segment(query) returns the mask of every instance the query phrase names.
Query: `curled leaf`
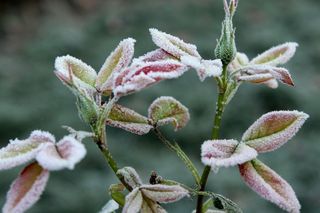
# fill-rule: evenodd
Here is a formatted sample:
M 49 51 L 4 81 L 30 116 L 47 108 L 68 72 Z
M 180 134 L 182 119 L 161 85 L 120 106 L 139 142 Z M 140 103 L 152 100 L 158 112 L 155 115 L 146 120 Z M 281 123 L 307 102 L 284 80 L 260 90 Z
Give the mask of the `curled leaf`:
M 140 90 L 146 87 L 157 83 L 162 80 L 176 78 L 182 75 L 187 69 L 185 65 L 175 60 L 169 59 L 166 60 L 150 62 L 147 62 L 143 64 L 135 65 L 132 66 L 120 73 L 116 76 L 115 80 L 113 93 L 117 96 L 121 96 L 129 94 Z
M 253 148 L 259 152 L 267 152 L 272 151 L 278 148 L 284 144 L 293 137 L 304 123 L 309 116 L 305 113 L 297 111 L 274 111 L 266 114 L 261 117 L 249 127 L 247 131 L 243 134 L 242 141 L 249 146 Z
M 239 76 L 238 80 L 239 79 L 241 81 L 247 81 L 253 83 L 262 83 L 267 81 L 273 79 L 273 76 L 269 73 L 263 73 L 261 74 L 247 75 Z
M 109 125 L 114 127 L 121 128 L 132 133 L 140 135 L 147 134 L 153 127 L 153 126 L 149 124 L 148 119 L 147 117 L 141 115 L 134 111 L 130 109 L 117 104 L 114 104 L 108 116 L 107 123 Z
M 116 49 L 109 55 L 104 63 L 101 68 L 99 72 L 97 77 L 96 86 L 99 91 L 110 92 L 111 92 L 113 84 L 115 73 L 119 72 L 130 64 L 131 61 L 134 53 L 134 46 L 135 40 L 131 38 L 127 38 L 120 42 Z
M 153 185 L 141 185 L 140 189 L 144 196 L 145 196 L 154 201 L 162 203 L 168 203 L 175 202 L 181 199 L 186 196 L 188 196 L 188 191 L 180 186 L 178 185 L 168 185 L 157 184 Z
M 159 47 L 177 58 L 180 59 L 181 56 L 187 56 L 185 55 L 193 56 L 199 58 L 201 58 L 198 52 L 197 53 L 197 48 L 195 45 L 187 43 L 177 37 L 171 35 L 164 32 L 162 32 L 154 28 L 149 29 L 153 42 Z
M 38 155 L 37 154 L 36 159 L 42 167 L 51 171 L 65 169 L 63 168 L 73 169 L 76 163 L 77 163 L 83 159 L 86 153 L 86 149 L 85 149 L 84 145 L 70 136 L 66 136 L 55 145 L 53 144 L 46 144 L 46 146 L 42 148 Z
M 146 200 L 146 198 L 145 198 L 143 203 L 142 205 L 141 212 L 144 213 L 167 213 L 167 211 L 157 203 L 151 200 Z
M 32 163 L 23 169 L 19 176 L 12 184 L 9 191 L 8 190 L 6 202 L 3 208 L 3 213 L 22 213 L 31 207 L 34 203 L 38 201 L 47 183 L 49 176 L 49 172 L 36 163 Z
M 174 57 L 162 49 L 157 49 L 152 51 L 151 51 L 142 56 L 138 57 L 140 58 L 133 59 L 133 64 L 136 65 L 142 64 L 146 62 L 151 62 L 164 60 L 169 59 L 175 59 L 175 57 Z
M 140 187 L 138 186 L 142 185 L 142 182 L 139 176 L 135 170 L 134 168 L 130 167 L 125 167 L 121 169 L 120 168 L 117 172 L 117 176 L 118 175 L 122 176 L 127 184 L 133 188 Z
M 148 116 L 153 122 L 159 126 L 161 126 L 170 123 L 175 127 L 175 130 L 182 128 L 186 125 L 190 118 L 189 112 L 187 108 L 178 101 L 171 97 L 163 96 L 161 97 L 156 99 L 150 106 L 148 110 Z
M 143 198 L 142 194 L 139 189 L 140 188 L 136 188 L 132 190 L 126 197 L 125 205 L 122 211 L 122 213 L 138 213 L 142 207 L 143 202 Z
M 264 198 L 277 205 L 281 208 L 287 211 L 296 213 L 300 212 L 301 207 L 291 186 L 275 172 L 260 161 L 256 159 L 239 166 L 240 173 L 243 179 L 249 187 L 257 193 Z
M 208 140 L 203 143 L 201 149 L 201 158 L 203 163 L 212 167 L 213 168 L 224 166 L 225 167 L 234 166 L 249 161 L 253 159 L 257 156 L 257 152 L 252 148 L 246 145 L 235 140 Z
M 235 57 L 233 61 L 228 65 L 228 70 L 232 71 L 231 72 L 241 69 L 241 68 L 249 63 L 249 60 L 246 54 L 238 52 L 237 52 Z
M 55 63 L 55 71 L 56 75 L 65 83 L 68 84 L 72 84 L 74 83 L 79 85 L 86 84 L 93 86 L 95 85 L 96 77 L 97 75 L 94 69 L 90 66 L 78 59 L 69 55 L 65 55 L 67 56 L 61 56 L 56 58 Z
M 55 140 L 54 136 L 47 132 L 37 130 L 32 132 L 29 138 L 24 140 L 17 140 L 19 139 L 11 140 L 10 143 L 5 147 L 0 150 L 0 170 L 9 169 L 14 167 L 25 163 L 35 158 L 35 157 L 45 144 L 54 144 Z
M 290 60 L 293 56 L 295 53 L 298 44 L 294 42 L 288 42 L 274 47 L 264 52 L 253 59 L 252 59 L 250 63 L 253 64 L 261 64 L 273 66 L 284 64 Z

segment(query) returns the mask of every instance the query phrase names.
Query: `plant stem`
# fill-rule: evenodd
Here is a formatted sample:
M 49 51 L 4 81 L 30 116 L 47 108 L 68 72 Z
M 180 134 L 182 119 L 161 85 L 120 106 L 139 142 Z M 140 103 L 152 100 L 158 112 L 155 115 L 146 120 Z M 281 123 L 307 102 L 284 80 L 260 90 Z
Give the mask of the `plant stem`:
M 222 81 L 222 85 L 220 82 L 218 85 L 218 92 L 219 90 L 218 99 L 216 105 L 216 109 L 215 113 L 213 126 L 212 133 L 212 139 L 218 139 L 219 135 L 219 131 L 221 126 L 222 115 L 224 111 L 226 105 L 225 100 L 225 95 L 228 78 L 227 80 L 227 66 L 225 65 L 223 66 Z M 202 174 L 200 182 L 200 192 L 205 190 L 206 184 L 211 170 L 211 166 L 205 166 L 205 167 Z M 200 194 L 198 195 L 196 213 L 202 213 L 203 200 L 204 196 Z

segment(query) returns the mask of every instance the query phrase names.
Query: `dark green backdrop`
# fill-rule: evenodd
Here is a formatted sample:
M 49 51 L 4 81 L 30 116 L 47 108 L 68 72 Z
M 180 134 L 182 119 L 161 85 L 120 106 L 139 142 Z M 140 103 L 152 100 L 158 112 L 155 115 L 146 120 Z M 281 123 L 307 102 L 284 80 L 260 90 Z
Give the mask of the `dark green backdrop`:
M 54 58 L 59 55 L 70 54 L 79 58 L 98 69 L 108 54 L 122 39 L 130 36 L 137 39 L 135 57 L 155 48 L 148 33 L 148 28 L 154 27 L 181 37 L 185 40 L 197 45 L 200 53 L 206 58 L 213 58 L 213 50 L 220 32 L 221 22 L 223 18 L 222 0 L 140 0 L 134 1 L 106 0 L 81 0 L 57 1 L 43 0 L 8 1 L 1 0 L 0 5 L 0 146 L 5 146 L 12 137 L 24 138 L 34 129 L 42 129 L 52 132 L 59 138 L 66 132 L 59 127 L 66 124 L 77 129 L 88 129 L 78 118 L 73 96 L 53 74 Z M 245 52 L 251 57 L 274 45 L 289 41 L 297 41 L 300 45 L 296 55 L 288 65 L 296 84 L 294 88 L 282 85 L 275 91 L 263 86 L 243 85 L 235 98 L 225 112 L 221 136 L 229 138 L 240 138 L 243 131 L 262 114 L 272 110 L 300 110 L 309 113 L 311 117 L 296 137 L 283 147 L 274 152 L 265 154 L 260 158 L 292 184 L 302 204 L 302 212 L 319 212 L 320 208 L 319 158 L 320 152 L 319 130 L 320 126 L 320 16 L 319 12 L 320 4 L 318 0 L 245 0 L 241 0 L 235 19 L 237 34 L 238 50 Z M 72 171 L 66 170 L 52 173 L 48 186 L 41 200 L 29 212 L 37 213 L 44 212 L 97 212 L 109 198 L 107 192 L 107 186 L 117 181 L 94 145 L 87 140 L 88 156 Z M 210 137 L 216 90 L 214 81 L 209 79 L 201 84 L 193 70 L 177 80 L 167 81 L 136 94 L 124 98 L 121 102 L 145 115 L 147 107 L 156 97 L 163 95 L 174 96 L 189 108 L 192 118 L 187 127 L 177 133 L 168 128 L 165 133 L 179 142 L 184 149 L 202 170 L 199 156 L 201 143 Z M 133 135 L 118 129 L 107 128 L 111 149 L 120 165 L 134 167 L 146 181 L 151 170 L 156 170 L 162 176 L 178 180 L 192 185 L 192 178 L 177 157 L 169 151 L 152 135 L 142 137 Z M 261 199 L 242 182 L 236 168 L 223 169 L 216 175 L 210 175 L 208 188 L 225 195 L 237 202 L 245 212 L 282 212 L 277 207 Z M 7 189 L 21 168 L 8 171 L 2 171 L 0 175 L 0 205 L 3 205 Z M 169 212 L 190 212 L 195 205 L 195 199 L 185 199 L 180 202 L 165 206 Z

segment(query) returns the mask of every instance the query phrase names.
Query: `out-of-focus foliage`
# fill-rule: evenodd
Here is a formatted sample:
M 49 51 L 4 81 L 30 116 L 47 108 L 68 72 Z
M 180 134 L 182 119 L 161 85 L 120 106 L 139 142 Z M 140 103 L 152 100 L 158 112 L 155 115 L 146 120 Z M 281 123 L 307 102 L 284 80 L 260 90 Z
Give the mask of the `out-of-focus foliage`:
M 70 0 L 66 1 L 34 0 L 16 1 L 2 0 L 0 6 L 0 146 L 5 146 L 10 138 L 25 138 L 31 130 L 40 128 L 55 133 L 58 137 L 65 133 L 60 125 L 67 125 L 79 129 L 88 129 L 78 118 L 73 96 L 52 73 L 55 56 L 69 54 L 79 58 L 98 69 L 111 50 L 124 38 L 129 36 L 137 39 L 135 57 L 155 48 L 149 35 L 148 28 L 153 27 L 178 36 L 198 46 L 200 54 L 206 58 L 213 58 L 216 41 L 220 33 L 221 22 L 223 18 L 222 0 L 159 0 L 155 1 L 141 0 L 134 1 L 124 0 Z M 268 0 L 241 0 L 235 19 L 237 50 L 247 52 L 250 58 L 272 46 L 288 41 L 297 41 L 300 45 L 295 56 L 288 65 L 295 82 L 294 88 L 282 85 L 276 90 L 261 86 L 243 84 L 235 98 L 225 112 L 221 138 L 239 138 L 244 130 L 261 115 L 272 110 L 291 110 L 296 109 L 310 114 L 310 118 L 296 137 L 277 151 L 261 158 L 293 186 L 302 204 L 302 212 L 317 212 L 320 208 L 320 159 L 319 131 L 320 127 L 320 27 L 319 0 Z M 107 190 L 108 186 L 117 181 L 93 143 L 87 139 L 88 155 L 74 170 L 52 173 L 50 182 L 41 200 L 30 212 L 97 212 L 110 199 Z M 178 141 L 200 168 L 200 144 L 210 136 L 215 103 L 215 83 L 208 78 L 203 84 L 198 79 L 195 72 L 189 72 L 177 80 L 167 81 L 136 94 L 123 98 L 121 104 L 128 106 L 143 114 L 155 98 L 161 95 L 173 96 L 190 109 L 191 120 L 185 128 L 176 133 L 167 127 L 166 134 Z M 163 177 L 180 181 L 192 186 L 193 179 L 178 158 L 161 144 L 151 133 L 146 136 L 137 136 L 121 130 L 107 127 L 108 138 L 111 149 L 121 166 L 134 166 L 146 183 L 152 170 L 156 170 Z M 220 169 L 219 174 L 210 176 L 208 188 L 229 197 L 239 204 L 247 212 L 281 212 L 278 208 L 261 199 L 242 182 L 236 168 L 231 169 Z M 5 195 L 10 183 L 18 173 L 18 170 L 1 172 L 0 191 L 0 206 L 4 203 Z M 169 212 L 189 212 L 195 206 L 195 200 L 186 199 L 167 207 Z

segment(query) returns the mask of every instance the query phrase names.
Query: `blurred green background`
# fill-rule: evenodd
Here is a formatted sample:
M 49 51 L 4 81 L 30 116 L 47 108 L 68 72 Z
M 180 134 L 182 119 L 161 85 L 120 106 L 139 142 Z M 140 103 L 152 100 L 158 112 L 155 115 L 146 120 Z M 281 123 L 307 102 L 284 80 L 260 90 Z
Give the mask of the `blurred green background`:
M 180 37 L 189 42 L 196 44 L 201 55 L 207 58 L 213 58 L 213 52 L 220 30 L 223 13 L 221 0 L 159 0 L 155 1 L 141 0 L 132 1 L 128 0 L 54 0 L 1 0 L 0 5 L 0 146 L 5 146 L 11 138 L 26 138 L 33 129 L 49 130 L 59 138 L 66 134 L 60 125 L 68 125 L 78 129 L 89 129 L 79 118 L 74 104 L 75 99 L 71 93 L 53 74 L 54 60 L 56 56 L 67 54 L 80 58 L 98 70 L 106 57 L 116 46 L 120 40 L 129 36 L 137 39 L 135 57 L 155 48 L 148 33 L 148 28 L 154 27 Z M 302 205 L 302 212 L 320 212 L 320 148 L 319 141 L 320 119 L 320 2 L 316 0 L 247 0 L 241 1 L 235 19 L 235 25 L 237 29 L 237 46 L 239 51 L 245 52 L 252 57 L 270 47 L 288 41 L 297 41 L 300 45 L 296 55 L 287 66 L 291 71 L 296 85 L 294 88 L 282 85 L 275 90 L 262 86 L 243 84 L 237 95 L 226 110 L 223 123 L 221 137 L 232 138 L 240 138 L 243 131 L 262 114 L 272 110 L 300 110 L 310 114 L 310 118 L 294 139 L 275 152 L 264 154 L 260 158 L 292 184 Z M 94 144 L 87 140 L 88 156 L 72 171 L 53 172 L 46 190 L 41 199 L 29 212 L 37 213 L 44 212 L 97 212 L 110 199 L 107 191 L 108 185 L 118 182 L 104 161 Z M 193 70 L 177 80 L 166 81 L 141 92 L 124 98 L 120 102 L 145 115 L 147 107 L 158 96 L 169 95 L 178 99 L 190 109 L 191 120 L 187 127 L 177 133 L 168 128 L 164 133 L 179 142 L 184 149 L 202 170 L 199 156 L 201 143 L 210 137 L 216 96 L 215 83 L 209 79 L 201 83 Z M 193 180 L 179 159 L 162 145 L 152 134 L 145 136 L 137 136 L 119 129 L 107 128 L 109 143 L 114 156 L 121 166 L 133 166 L 146 182 L 151 171 L 156 170 L 161 176 L 177 180 L 193 186 Z M 218 174 L 210 176 L 208 189 L 222 194 L 237 202 L 245 212 L 283 212 L 272 204 L 262 199 L 248 188 L 240 178 L 237 168 L 219 170 Z M 1 172 L 0 185 L 0 207 L 5 202 L 5 193 L 21 168 Z M 184 199 L 180 202 L 164 206 L 170 212 L 191 212 L 195 205 L 195 199 Z

